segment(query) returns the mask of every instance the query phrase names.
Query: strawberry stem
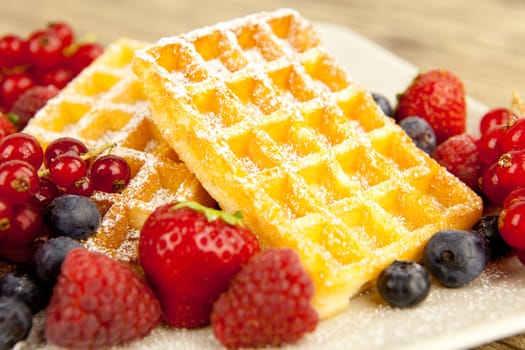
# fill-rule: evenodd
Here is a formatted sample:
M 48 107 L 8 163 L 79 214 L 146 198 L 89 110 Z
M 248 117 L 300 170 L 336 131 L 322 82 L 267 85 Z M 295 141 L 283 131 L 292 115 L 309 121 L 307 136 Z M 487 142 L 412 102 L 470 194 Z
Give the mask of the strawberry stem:
M 229 214 L 223 211 L 207 207 L 197 202 L 193 201 L 183 201 L 178 203 L 174 207 L 174 209 L 185 208 L 183 207 L 189 208 L 202 213 L 205 215 L 208 221 L 213 221 L 220 218 L 227 223 L 234 226 L 244 226 L 242 219 L 242 214 L 239 210 L 234 214 Z

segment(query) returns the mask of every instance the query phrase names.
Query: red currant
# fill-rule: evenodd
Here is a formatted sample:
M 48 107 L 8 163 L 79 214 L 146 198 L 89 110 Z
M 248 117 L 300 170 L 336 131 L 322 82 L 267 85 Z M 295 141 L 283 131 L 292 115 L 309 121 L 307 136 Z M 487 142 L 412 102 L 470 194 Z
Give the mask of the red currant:
M 74 183 L 72 186 L 65 188 L 65 192 L 68 194 L 73 194 L 87 197 L 91 196 L 91 195 L 94 191 L 93 181 L 89 175 L 87 175 Z
M 517 119 L 509 122 L 508 126 L 504 132 L 501 139 L 501 145 L 504 152 L 507 152 L 513 150 L 525 149 L 525 119 Z
M 525 265 L 525 249 L 515 249 L 515 253 L 518 259 L 522 265 Z
M 487 112 L 482 118 L 480 122 L 480 131 L 482 136 L 489 131 L 492 127 L 497 126 L 501 126 L 507 124 L 512 118 L 512 113 L 506 108 L 494 108 Z
M 6 198 L 14 205 L 25 203 L 31 199 L 36 192 L 38 187 L 38 175 L 35 169 L 28 162 L 20 160 L 10 160 L 0 164 L 0 195 Z
M 2 62 L 6 66 L 2 68 L 8 68 L 16 66 L 21 65 L 27 64 L 26 52 L 26 48 L 24 40 L 16 35 L 4 35 L 0 40 L 0 55 L 3 59 Z
M 525 201 L 525 187 L 520 187 L 511 191 L 506 197 L 503 203 L 503 207 L 507 207 L 511 205 L 513 203 L 519 201 Z
M 498 177 L 500 178 L 502 186 L 511 191 L 519 187 L 525 186 L 525 149 L 521 150 L 516 150 L 508 152 L 503 154 L 498 161 Z
M 28 54 L 31 60 L 31 63 L 36 67 L 45 69 L 61 65 L 64 61 L 63 48 L 63 44 L 59 36 L 52 30 L 41 30 L 34 33 L 29 37 L 27 42 Z
M 80 45 L 70 58 L 70 63 L 73 68 L 77 74 L 90 64 L 93 60 L 99 56 L 103 52 L 103 48 L 100 44 L 96 43 L 89 43 Z
M 498 225 L 501 236 L 512 248 L 525 249 L 525 202 L 523 201 L 513 202 L 510 206 L 503 208 L 499 216 Z
M 74 76 L 74 72 L 68 67 L 57 66 L 59 67 L 55 67 L 43 70 L 38 70 L 35 74 L 35 78 L 39 85 L 45 86 L 52 85 L 59 89 L 63 88 L 71 81 Z
M 12 204 L 8 202 L 5 198 L 0 197 L 0 234 L 10 228 L 14 219 L 14 213 L 13 209 Z
M 0 83 L 0 99 L 4 107 L 9 110 L 13 104 L 18 98 L 22 94 L 36 85 L 32 77 L 26 72 L 18 72 L 6 76 Z
M 91 173 L 94 189 L 97 190 L 110 193 L 118 193 L 122 192 L 129 182 L 131 174 L 129 165 L 124 158 L 116 155 L 105 155 L 98 158 L 94 161 L 91 169 Z
M 17 133 L 11 134 L 3 138 L 0 142 L 0 162 L 17 159 L 26 161 L 32 165 L 35 169 L 39 169 L 43 161 L 43 151 L 38 141 L 31 135 L 19 132 Z
M 504 134 L 505 130 L 504 125 L 499 125 L 493 127 L 484 134 L 481 137 L 478 142 L 479 156 L 482 163 L 486 165 L 490 165 L 498 160 L 503 151 L 501 144 L 502 135 Z
M 498 163 L 494 163 L 483 171 L 480 186 L 483 193 L 489 200 L 496 204 L 502 204 L 504 201 L 509 191 L 503 187 L 501 183 L 501 179 L 499 178 L 498 171 L 499 166 Z
M 37 190 L 35 194 L 35 198 L 39 201 L 41 208 L 45 208 L 50 202 L 61 194 L 59 189 L 49 178 L 45 177 L 39 177 L 39 185 Z
M 49 144 L 45 151 L 44 156 L 46 166 L 49 166 L 52 160 L 58 156 L 65 153 L 73 153 L 79 155 L 83 155 L 87 153 L 88 149 L 86 145 L 81 141 L 77 139 L 70 137 L 62 137 L 54 140 Z
M 9 230 L 2 232 L 0 240 L 3 245 L 10 247 L 20 247 L 29 245 L 37 237 L 42 233 L 43 225 L 43 218 L 42 211 L 34 199 L 23 204 L 14 207 L 14 219 Z
M 74 37 L 74 32 L 70 25 L 64 22 L 53 22 L 48 25 L 49 29 L 56 33 L 56 34 L 61 40 L 64 48 L 65 47 L 66 47 L 72 44 L 73 44 L 75 36 Z
M 50 179 L 58 186 L 67 188 L 73 185 L 77 181 L 86 176 L 88 167 L 85 161 L 77 154 L 70 152 L 55 157 L 50 163 L 48 167 Z

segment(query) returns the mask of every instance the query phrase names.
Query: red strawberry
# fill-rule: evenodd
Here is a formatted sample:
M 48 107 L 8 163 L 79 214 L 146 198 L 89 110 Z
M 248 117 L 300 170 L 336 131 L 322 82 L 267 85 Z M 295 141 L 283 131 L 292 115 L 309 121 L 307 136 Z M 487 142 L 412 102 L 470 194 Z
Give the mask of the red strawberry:
M 51 84 L 47 86 L 36 86 L 23 93 L 16 101 L 9 112 L 17 117 L 17 127 L 20 131 L 34 115 L 46 104 L 48 100 L 56 96 L 60 90 Z
M 432 70 L 418 75 L 404 93 L 400 94 L 395 117 L 399 121 L 410 116 L 418 116 L 424 118 L 434 129 L 438 144 L 452 136 L 463 133 L 466 127 L 466 98 L 463 84 L 460 79 L 450 72 L 445 70 Z
M 257 239 L 251 231 L 242 225 L 240 218 L 206 207 L 194 202 L 184 202 L 177 204 L 172 203 L 160 206 L 148 217 L 141 231 L 139 246 L 140 261 L 147 279 L 159 300 L 165 321 L 175 327 L 190 328 L 204 326 L 210 322 L 210 316 L 213 302 L 226 290 L 231 279 L 240 270 L 242 265 L 254 254 L 260 250 Z
M 295 342 L 308 332 L 312 332 L 317 326 L 319 319 L 317 314 L 311 305 L 311 299 L 314 293 L 314 284 L 302 265 L 297 254 L 294 250 L 284 248 L 282 249 L 267 249 L 252 258 L 233 280 L 227 292 L 223 294 L 213 306 L 212 321 L 213 332 L 223 345 L 229 348 L 275 346 Z
M 80 349 L 101 348 L 123 343 L 145 336 L 159 323 L 161 316 L 160 307 L 151 290 L 129 267 L 101 253 L 89 251 L 83 248 L 75 248 L 68 253 L 62 265 L 61 273 L 53 290 L 53 294 L 47 311 L 45 323 L 45 334 L 48 342 L 62 347 Z
M 15 126 L 11 120 L 11 116 L 0 113 L 0 141 L 6 136 L 13 133 L 17 132 L 17 130 Z
M 448 139 L 439 145 L 433 153 L 432 157 L 450 172 L 457 177 L 474 190 L 479 190 L 479 179 L 482 174 L 482 163 L 480 159 L 477 143 L 474 137 L 466 133 L 460 135 L 456 135 Z

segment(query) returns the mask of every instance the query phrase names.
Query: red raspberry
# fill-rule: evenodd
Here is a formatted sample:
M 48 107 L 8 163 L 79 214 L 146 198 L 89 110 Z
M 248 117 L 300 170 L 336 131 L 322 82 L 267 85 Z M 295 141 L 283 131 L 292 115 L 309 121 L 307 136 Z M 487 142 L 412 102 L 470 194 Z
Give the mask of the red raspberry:
M 314 287 L 313 282 L 301 263 L 298 254 L 293 250 L 287 248 L 279 249 L 270 248 L 263 251 L 251 259 L 233 280 L 227 292 L 222 295 L 213 306 L 212 321 L 213 332 L 223 345 L 229 348 L 271 346 L 294 343 L 306 333 L 315 330 L 319 321 L 319 317 L 311 304 L 311 299 L 314 293 Z
M 242 225 L 240 218 L 206 207 L 194 202 L 185 202 L 177 204 L 171 203 L 160 206 L 148 217 L 141 231 L 139 246 L 140 261 L 147 279 L 158 298 L 161 305 L 165 321 L 172 326 L 190 328 L 203 326 L 209 323 L 213 303 L 227 288 L 230 281 L 252 255 L 259 251 L 259 244 L 254 234 Z
M 101 253 L 89 251 L 83 248 L 75 248 L 69 252 L 65 259 L 47 311 L 45 323 L 45 332 L 48 342 L 62 347 L 80 349 L 101 348 L 123 343 L 145 336 L 159 323 L 161 315 L 158 302 L 149 288 L 129 267 Z
M 465 132 L 466 124 L 466 98 L 463 84 L 460 79 L 450 72 L 445 70 L 430 70 L 430 71 L 419 74 L 405 91 L 400 95 L 396 112 L 395 117 L 398 122 L 407 117 L 412 116 L 418 116 L 426 120 L 432 127 L 435 133 L 438 144 L 444 141 L 454 135 L 460 134 Z
M 19 130 L 23 128 L 32 117 L 46 104 L 48 100 L 58 95 L 59 89 L 52 85 L 46 86 L 36 86 L 28 90 L 18 98 L 12 107 L 10 113 L 15 115 L 17 118 L 17 126 Z
M 471 188 L 477 191 L 479 186 L 479 179 L 482 173 L 482 168 L 479 156 L 479 151 L 474 137 L 465 133 L 450 138 L 438 145 L 435 151 L 432 155 L 433 158 L 450 172 L 461 180 Z

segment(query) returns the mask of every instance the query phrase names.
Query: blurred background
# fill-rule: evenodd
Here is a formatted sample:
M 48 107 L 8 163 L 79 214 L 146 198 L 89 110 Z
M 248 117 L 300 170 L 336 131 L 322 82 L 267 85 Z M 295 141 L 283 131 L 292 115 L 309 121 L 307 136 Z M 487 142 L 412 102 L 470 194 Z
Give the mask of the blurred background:
M 1 0 L 0 5 L 0 34 L 11 33 L 26 35 L 50 21 L 57 20 L 69 22 L 79 36 L 94 35 L 97 41 L 106 44 L 121 36 L 152 41 L 202 26 L 263 10 L 271 10 L 281 7 L 290 7 L 298 10 L 306 17 L 315 22 L 327 22 L 347 27 L 368 38 L 414 64 L 422 70 L 437 68 L 450 69 L 462 78 L 470 95 L 489 106 L 509 105 L 513 89 L 525 95 L 525 0 L 490 0 L 468 1 L 445 0 L 437 1 L 397 0 L 263 0 L 110 0 L 27 0 L 17 1 Z

